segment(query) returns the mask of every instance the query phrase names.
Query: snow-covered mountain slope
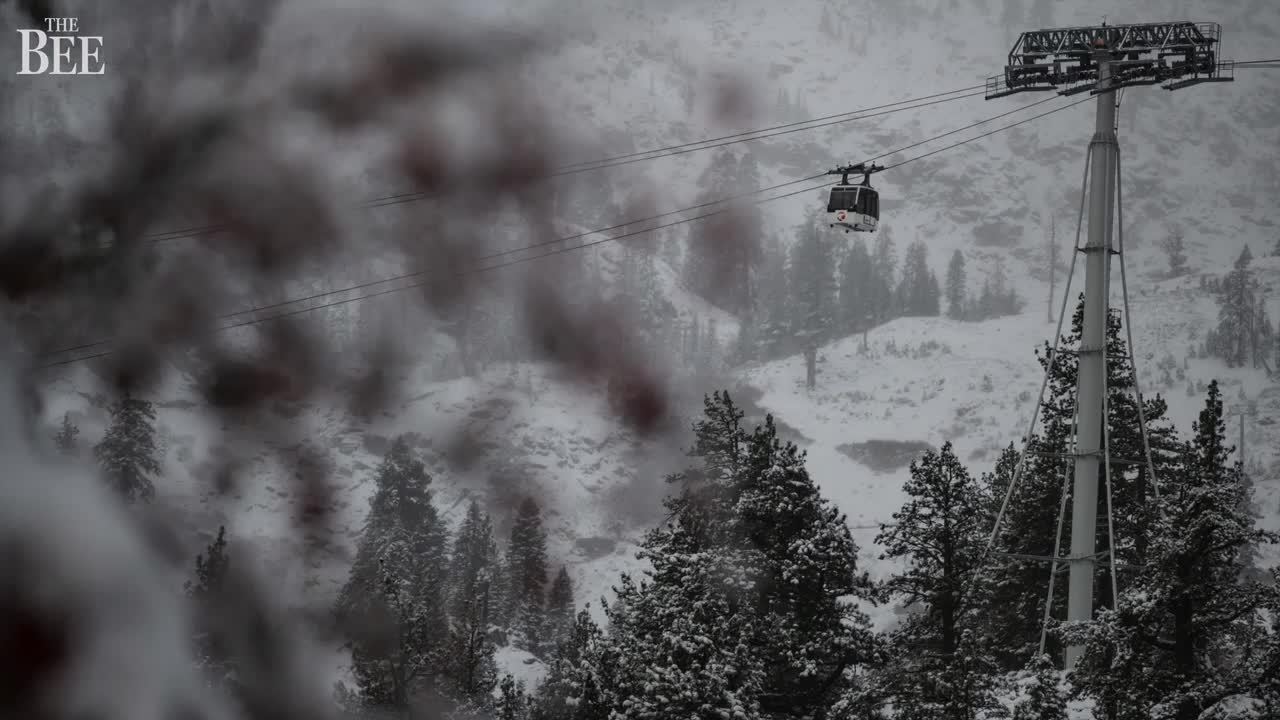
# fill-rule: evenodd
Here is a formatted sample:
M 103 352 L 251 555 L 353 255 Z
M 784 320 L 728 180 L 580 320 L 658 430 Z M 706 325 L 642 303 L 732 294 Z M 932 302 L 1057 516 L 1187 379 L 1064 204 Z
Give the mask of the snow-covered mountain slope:
M 242 547 L 249 547 L 280 588 L 303 604 L 326 604 L 344 579 L 372 490 L 372 473 L 391 436 L 407 432 L 433 472 L 437 503 L 451 522 L 459 520 L 469 498 L 477 499 L 493 512 L 503 534 L 510 511 L 521 496 L 534 495 L 544 508 L 553 563 L 568 566 L 579 603 L 592 602 L 595 612 L 620 574 L 644 567 L 634 554 L 644 531 L 658 521 L 664 474 L 678 467 L 689 438 L 687 427 L 643 444 L 612 421 L 602 391 L 568 386 L 541 365 L 494 366 L 474 378 L 418 383 L 397 410 L 368 427 L 331 408 L 305 407 L 291 420 L 309 448 L 324 451 L 335 487 L 339 533 L 320 542 L 329 552 L 306 556 L 290 524 L 299 505 L 286 476 L 265 447 L 243 467 L 246 474 L 230 496 L 219 496 L 209 476 L 210 462 L 226 451 L 210 443 L 195 394 L 179 376 L 156 394 L 165 470 L 159 501 L 186 515 L 191 555 L 223 522 Z M 802 359 L 791 357 L 744 370 L 721 380 L 757 420 L 765 412 L 776 414 L 784 434 L 807 449 L 810 471 L 824 492 L 847 515 L 861 549 L 861 563 L 877 577 L 891 571 L 873 541 L 878 528 L 900 506 L 907 462 L 925 447 L 951 440 L 974 474 L 989 470 L 999 450 L 1024 434 L 1042 376 L 1033 351 L 1053 333 L 1041 308 L 984 323 L 960 323 L 938 318 L 904 318 L 875 329 L 868 336 L 840 339 L 821 348 L 817 390 L 805 391 Z M 1260 371 L 1227 369 L 1214 360 L 1188 360 L 1184 378 L 1164 386 L 1154 363 L 1167 353 L 1179 358 L 1213 321 L 1216 309 L 1190 281 L 1151 284 L 1132 304 L 1145 391 L 1163 393 L 1180 430 L 1187 433 L 1203 398 L 1186 394 L 1187 382 L 1221 379 L 1229 402 L 1240 392 L 1260 402 L 1262 414 L 1280 416 L 1280 384 L 1269 383 Z M 1258 498 L 1266 526 L 1280 529 L 1280 424 L 1248 426 L 1249 465 L 1259 468 Z M 101 400 L 74 390 L 92 383 L 85 375 L 68 377 L 52 394 L 46 412 L 51 426 L 69 411 L 82 429 L 82 447 L 96 441 L 105 425 Z M 541 666 L 523 653 L 503 651 L 504 666 L 519 676 L 536 681 Z M 474 463 L 460 467 L 449 460 L 461 432 L 480 451 Z M 1258 261 L 1261 277 L 1280 287 L 1280 258 Z M 870 609 L 878 627 L 895 621 L 892 608 Z
M 1092 106 L 1085 104 L 880 174 L 884 230 L 900 244 L 923 238 L 938 273 L 954 249 L 967 253 L 972 285 L 1000 258 L 1029 307 L 1022 315 L 968 325 L 937 319 L 901 319 L 870 332 L 865 354 L 861 338 L 842 339 L 821 349 L 818 390 L 805 392 L 799 357 L 752 367 L 725 381 L 755 408 L 775 413 L 809 452 L 810 469 L 822 488 L 850 517 L 868 568 L 882 575 L 873 529 L 899 506 L 906 465 L 884 441 L 935 446 L 952 439 L 975 473 L 988 470 L 997 450 L 1024 433 L 1041 377 L 1032 350 L 1053 331 L 1045 319 L 1047 226 L 1054 217 L 1062 248 L 1071 241 L 1086 146 L 1092 132 Z M 814 117 L 970 86 L 999 71 L 1019 30 L 1042 26 L 1188 19 L 1222 22 L 1230 56 L 1242 59 L 1280 56 L 1280 7 L 1267 1 L 1004 3 L 993 0 L 945 0 L 881 3 L 718 1 L 688 3 L 597 0 L 573 6 L 577 44 L 520 72 L 539 85 L 563 134 L 589 139 L 582 158 L 666 146 L 795 118 L 775 117 L 769 101 L 782 89 Z M 159 500 L 190 516 L 191 554 L 220 521 L 243 543 L 253 543 L 281 586 L 315 602 L 337 589 L 366 510 L 373 470 L 389 437 L 408 431 L 432 467 L 439 506 L 456 519 L 468 497 L 482 498 L 500 521 L 515 497 L 532 492 L 546 508 L 554 562 L 568 563 L 580 601 L 596 601 L 622 571 L 636 569 L 635 543 L 656 517 L 663 473 L 676 464 L 687 431 L 645 445 L 611 423 L 601 394 L 569 388 L 540 365 L 491 367 L 476 378 L 429 382 L 410 376 L 411 393 L 397 411 L 368 428 L 330 408 L 307 407 L 293 418 L 299 436 L 330 459 L 343 528 L 325 556 L 304 561 L 287 526 L 298 502 L 265 451 L 250 459 L 238 493 L 217 497 L 207 476 L 210 460 L 222 452 L 201 420 L 196 396 L 179 376 L 158 393 L 158 420 L 165 438 L 165 478 Z M 1148 87 L 1125 92 L 1119 120 L 1125 176 L 1125 226 L 1136 338 L 1145 389 L 1164 392 L 1180 430 L 1186 433 L 1203 397 L 1187 397 L 1185 378 L 1162 388 L 1156 363 L 1168 354 L 1181 366 L 1188 349 L 1212 324 L 1217 310 L 1193 277 L 1160 280 L 1164 259 L 1155 243 L 1172 230 L 1184 232 L 1193 269 L 1220 274 L 1247 242 L 1258 256 L 1274 247 L 1280 229 L 1272 217 L 1280 191 L 1280 74 L 1242 70 L 1233 84 L 1199 86 L 1174 93 Z M 1042 99 L 1038 94 L 985 102 L 978 97 L 730 147 L 757 160 L 762 186 L 815 174 L 838 161 L 861 160 Z M 707 150 L 579 175 L 612 183 L 617 204 L 626 208 L 633 193 L 657 191 L 660 211 L 695 204 L 696 180 L 716 152 Z M 1249 458 L 1270 473 L 1258 485 L 1266 524 L 1280 526 L 1280 425 L 1248 426 Z M 50 425 L 71 410 L 86 446 L 99 438 L 105 416 L 100 401 L 81 393 L 93 383 L 82 373 L 55 386 L 47 411 Z M 1228 370 L 1215 361 L 1190 359 L 1184 372 L 1193 381 L 1221 378 L 1231 402 L 1240 390 L 1280 417 L 1280 391 L 1253 370 Z M 761 102 L 753 121 L 726 125 L 714 120 L 714 74 L 745 78 Z M 821 192 L 765 204 L 767 227 L 781 235 L 822 206 Z M 715 317 L 725 338 L 736 323 L 680 288 L 674 270 L 660 266 L 666 293 L 685 316 Z M 889 165 L 1078 99 L 1064 99 L 883 159 Z M 452 466 L 447 451 L 459 427 L 475 433 L 484 453 L 471 467 Z M 385 310 L 385 300 L 317 312 L 317 321 L 348 330 L 367 306 L 372 317 Z M 1280 259 L 1258 259 L 1259 276 L 1272 291 L 1271 316 L 1280 319 Z M 402 268 L 354 268 L 351 283 L 397 274 Z M 606 244 L 585 252 L 605 268 L 615 250 Z
M 1280 9 L 1271 4 L 1226 2 L 1048 3 L 945 0 L 882 4 L 811 2 L 778 4 L 763 0 L 644 4 L 606 0 L 589 4 L 599 30 L 530 74 L 560 111 L 558 121 L 599 142 L 601 155 L 660 147 L 785 120 L 770 112 L 780 90 L 818 117 L 979 84 L 1001 70 L 1018 31 L 1037 27 L 1188 19 L 1222 22 L 1226 56 L 1241 59 L 1275 56 L 1280 43 Z M 1271 214 L 1280 185 L 1280 92 L 1275 72 L 1241 70 L 1232 84 L 1202 85 L 1172 93 L 1154 87 L 1126 91 L 1119 118 L 1125 178 L 1125 224 L 1132 268 L 1140 272 L 1161 264 L 1156 242 L 1175 228 L 1187 235 L 1193 267 L 1220 267 L 1246 243 L 1270 248 L 1278 232 Z M 936 267 L 959 247 L 987 264 L 1000 255 L 1028 293 L 1045 277 L 1044 240 L 1055 217 L 1060 241 L 1073 231 L 1085 150 L 1093 131 L 1093 103 L 1087 103 L 878 175 L 884 229 L 902 243 L 926 238 Z M 753 154 L 760 167 L 760 186 L 812 175 L 840 162 L 865 159 L 1046 98 L 1030 93 L 986 102 L 978 97 L 732 146 L 735 152 Z M 717 151 L 713 149 L 598 171 L 621 187 L 660 187 L 665 208 L 693 205 L 695 179 Z M 755 118 L 732 125 L 712 121 L 719 75 L 741 79 L 759 101 Z M 1080 99 L 1062 98 L 884 159 L 889 165 Z M 768 203 L 765 221 L 775 230 L 789 229 L 821 206 L 820 192 Z
M 332 409 L 311 407 L 295 419 L 312 447 L 329 450 L 344 532 L 333 540 L 335 566 L 293 569 L 298 588 L 319 583 L 321 592 L 333 591 L 344 576 L 342 557 L 354 546 L 371 487 L 371 474 L 392 435 L 409 431 L 432 468 L 439 505 L 454 519 L 467 499 L 478 498 L 496 513 L 499 523 L 522 495 L 533 494 L 545 506 L 553 555 L 571 566 L 581 600 L 596 600 L 621 571 L 635 567 L 632 551 L 641 531 L 654 521 L 663 490 L 661 475 L 679 465 L 680 448 L 689 442 L 686 428 L 646 445 L 610 421 L 603 393 L 571 388 L 538 365 L 495 366 L 475 378 L 419 384 L 396 412 L 366 427 Z M 847 513 L 864 548 L 864 563 L 879 573 L 872 528 L 900 506 L 907 461 L 922 448 L 951 440 L 976 473 L 989 469 L 1000 449 L 1024 434 L 1042 377 L 1033 349 L 1050 337 L 1053 327 L 1039 310 L 981 323 L 961 323 L 939 318 L 902 318 L 871 331 L 865 352 L 861 336 L 835 341 L 820 350 L 817 391 L 804 390 L 802 359 L 793 357 L 750 368 L 725 381 L 747 408 L 775 413 L 787 433 L 808 450 L 810 469 L 825 493 Z M 218 498 L 206 476 L 205 464 L 221 450 L 208 444 L 194 394 L 177 378 L 159 392 L 158 423 L 163 430 L 167 477 L 160 496 L 195 515 L 225 517 L 234 535 L 247 540 L 273 541 L 287 537 L 287 522 L 297 502 L 265 453 L 251 462 L 251 475 L 231 499 Z M 1181 359 L 1193 330 L 1203 337 L 1214 307 L 1183 283 L 1172 281 L 1134 299 L 1135 335 L 1146 392 L 1162 392 L 1180 429 L 1189 430 L 1203 396 L 1188 396 L 1184 379 L 1162 387 L 1155 361 L 1168 352 Z M 1260 500 L 1271 524 L 1280 526 L 1280 426 L 1253 424 L 1247 438 L 1251 463 L 1267 469 L 1271 478 L 1259 485 Z M 1225 369 L 1218 361 L 1190 359 L 1184 374 L 1192 381 L 1221 378 L 1229 401 L 1242 389 L 1250 399 L 1276 393 L 1260 371 Z M 88 445 L 103 431 L 104 410 L 88 396 L 68 391 L 54 396 L 46 411 L 51 424 L 70 411 Z M 480 460 L 468 468 L 450 464 L 448 451 L 458 432 L 466 432 L 481 449 Z M 877 447 L 877 440 L 907 444 L 906 453 L 895 460 L 893 447 Z M 1280 282 L 1280 259 L 1259 261 Z M 216 530 L 214 517 L 191 526 L 204 534 Z M 282 560 L 298 548 L 278 548 Z

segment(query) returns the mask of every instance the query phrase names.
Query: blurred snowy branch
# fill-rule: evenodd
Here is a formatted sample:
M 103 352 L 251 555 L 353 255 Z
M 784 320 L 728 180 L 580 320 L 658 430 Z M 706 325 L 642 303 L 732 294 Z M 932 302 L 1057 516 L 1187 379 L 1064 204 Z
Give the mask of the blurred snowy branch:
M 104 115 L 63 178 L 41 178 L 16 154 L 0 161 L 0 319 L 8 323 L 0 340 L 0 456 L 7 462 L 0 488 L 0 716 L 32 719 L 322 718 L 333 709 L 328 687 L 307 664 L 308 654 L 264 584 L 244 572 L 220 622 L 241 667 L 243 691 L 235 708 L 208 690 L 190 660 L 188 611 L 165 577 L 164 523 L 123 506 L 83 467 L 52 459 L 34 436 L 36 390 L 55 372 L 48 359 L 90 360 L 112 393 L 146 393 L 176 364 L 198 377 L 213 423 L 241 442 L 280 442 L 305 431 L 269 413 L 273 402 L 342 395 L 352 413 L 366 417 L 397 402 L 396 369 L 404 360 L 390 329 L 367 340 L 369 364 L 355 375 L 335 362 L 327 338 L 295 319 L 254 324 L 259 342 L 249 351 L 214 334 L 248 291 L 275 288 L 359 254 L 379 254 L 371 220 L 350 210 L 353 198 L 338 177 L 344 147 L 375 137 L 390 149 L 382 173 L 429 195 L 392 234 L 390 249 L 429 281 L 417 296 L 428 313 L 445 316 L 470 302 L 477 276 L 470 273 L 490 236 L 479 217 L 511 197 L 534 243 L 554 241 L 555 224 L 543 189 L 556 144 L 512 70 L 552 43 L 550 35 L 469 28 L 404 8 L 323 8 L 309 3 L 193 1 L 173 4 L 135 0 L 81 11 L 109 30 L 111 74 L 79 102 Z M 667 408 L 658 374 L 633 368 L 629 333 L 563 300 L 552 264 L 527 263 L 510 270 L 528 298 L 523 330 L 573 380 L 595 383 L 620 375 L 633 389 L 618 415 L 641 433 L 656 429 Z M 459 83 L 484 89 L 487 107 L 469 128 L 476 137 L 458 138 L 432 122 L 440 92 Z M 307 509 L 295 518 L 300 535 L 329 521 L 325 463 L 307 454 L 290 460 Z M 22 24 L 73 9 L 27 0 L 0 10 L 25 14 Z M 157 231 L 211 225 L 219 231 L 173 243 L 156 242 Z M 213 475 L 224 493 L 234 485 L 235 460 Z M 79 354 L 54 352 L 104 342 Z M 16 143 L 0 143 L 0 154 L 16 153 Z

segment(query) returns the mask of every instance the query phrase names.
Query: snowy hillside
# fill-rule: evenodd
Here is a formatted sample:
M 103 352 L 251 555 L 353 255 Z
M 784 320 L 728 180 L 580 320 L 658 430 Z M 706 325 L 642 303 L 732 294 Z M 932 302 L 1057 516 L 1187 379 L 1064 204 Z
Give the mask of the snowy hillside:
M 1086 104 L 878 175 L 885 233 L 899 245 L 923 238 L 938 272 L 957 248 L 967 255 L 973 284 L 1001 262 L 1028 307 L 1019 315 L 970 324 L 938 318 L 902 318 L 819 349 L 817 390 L 806 391 L 799 355 L 736 370 L 721 380 L 756 417 L 768 411 L 808 453 L 809 470 L 826 495 L 846 513 L 873 577 L 889 571 L 872 539 L 901 503 L 908 462 L 923 449 L 951 441 L 974 473 L 988 471 L 1000 450 L 1025 434 L 1042 376 L 1033 351 L 1053 332 L 1045 311 L 1049 285 L 1045 241 L 1052 218 L 1062 256 L 1070 244 L 1094 106 Z M 278 583 L 302 604 L 325 604 L 344 580 L 372 489 L 372 472 L 393 436 L 408 432 L 432 473 L 436 502 L 454 524 L 474 497 L 493 512 L 501 535 L 519 498 L 536 496 L 546 517 L 552 566 L 567 565 L 579 603 L 598 603 L 621 574 L 641 567 L 634 553 L 645 530 L 661 519 L 662 475 L 679 468 L 689 437 L 687 425 L 644 443 L 611 421 L 603 389 L 573 386 L 539 363 L 494 364 L 473 377 L 442 380 L 431 366 L 449 353 L 449 344 L 432 335 L 421 342 L 421 361 L 403 380 L 410 389 L 400 407 L 367 425 L 332 407 L 308 406 L 288 410 L 294 448 L 319 452 L 331 464 L 341 532 L 325 541 L 329 553 L 304 557 L 287 523 L 302 505 L 266 450 L 243 460 L 246 480 L 225 497 L 213 491 L 209 468 L 228 450 L 211 444 L 190 379 L 176 375 L 155 397 L 166 471 L 158 500 L 188 517 L 190 554 L 224 523 L 237 542 L 253 546 Z M 1232 58 L 1274 57 L 1280 42 L 1280 5 L 1261 2 L 1140 2 L 1024 3 L 1037 9 L 1008 13 L 997 0 L 952 0 L 852 4 L 824 0 L 663 3 L 598 0 L 569 32 L 586 42 L 521 71 L 542 88 L 564 135 L 580 134 L 598 156 L 662 147 L 781 121 L 770 102 L 780 91 L 814 117 L 975 85 L 999 71 L 1018 31 L 1035 26 L 1182 18 L 1221 22 Z M 1280 319 L 1280 257 L 1266 257 L 1280 233 L 1273 218 L 1280 176 L 1280 75 L 1240 72 L 1234 84 L 1200 86 L 1174 93 L 1147 87 L 1125 93 L 1120 118 L 1133 327 L 1144 391 L 1164 394 L 1179 432 L 1187 434 L 1204 397 L 1186 386 L 1218 377 L 1230 406 L 1240 397 L 1258 402 L 1261 418 L 1247 427 L 1246 444 L 1266 527 L 1280 530 L 1280 385 L 1258 369 L 1228 370 L 1218 360 L 1186 357 L 1216 321 L 1217 307 L 1199 288 L 1199 274 L 1222 274 L 1246 244 L 1253 248 L 1258 279 L 1270 292 L 1269 314 Z M 755 158 L 763 186 L 815 174 L 838 162 L 860 160 L 1044 98 L 1029 95 L 984 102 L 981 97 L 729 147 Z M 636 195 L 656 192 L 659 212 L 697 203 L 698 178 L 716 152 L 707 150 L 586 173 L 583 181 L 607 187 L 620 208 Z M 87 370 L 79 369 L 52 387 L 45 417 L 52 428 L 69 412 L 88 447 L 103 433 L 106 409 Z M 734 337 L 740 321 L 682 287 L 678 270 L 658 262 L 661 290 L 683 318 L 714 318 L 722 344 Z M 728 126 L 712 117 L 717 74 L 744 79 L 759 101 L 753 119 Z M 818 191 L 764 205 L 766 228 L 781 241 L 825 201 Z M 1159 241 L 1175 230 L 1185 234 L 1193 274 L 1165 281 Z M 370 303 L 368 312 L 348 306 L 315 315 L 328 330 L 351 332 L 387 307 Z M 895 163 L 1076 99 L 1065 99 L 884 159 Z M 393 262 L 370 263 L 326 281 L 326 289 L 401 273 Z M 604 280 L 612 281 L 619 248 L 607 244 L 584 252 Z M 530 656 L 507 648 L 501 658 L 507 668 L 533 681 L 540 670 Z M 1182 376 L 1166 383 L 1157 364 L 1170 355 Z M 682 409 L 714 387 L 680 387 Z M 455 461 L 462 442 L 479 451 L 472 462 Z M 891 607 L 873 615 L 880 628 L 894 621 Z M 1056 317 L 1066 265 L 1057 268 Z
M 602 393 L 583 393 L 557 380 L 538 365 L 496 366 L 477 378 L 422 384 L 396 413 L 365 428 L 334 410 L 313 407 L 295 418 L 309 447 L 330 449 L 344 534 L 331 539 L 332 552 L 323 564 L 298 568 L 287 521 L 298 506 L 265 454 L 253 461 L 254 472 L 235 495 L 221 499 L 211 489 L 204 468 L 220 450 L 203 442 L 192 395 L 178 380 L 165 390 L 158 406 L 170 480 L 161 490 L 162 500 L 191 514 L 192 548 L 225 521 L 235 537 L 260 547 L 278 579 L 311 602 L 335 592 L 341 582 L 367 507 L 373 470 L 392 435 L 410 431 L 433 472 L 438 505 L 456 523 L 468 498 L 478 498 L 494 511 L 501 529 L 519 497 L 532 494 L 544 505 L 553 564 L 567 564 L 580 602 L 597 602 L 623 572 L 639 568 L 634 553 L 641 534 L 657 520 L 664 473 L 675 469 L 689 439 L 685 430 L 645 445 L 609 421 Z M 1000 449 L 1024 434 L 1042 376 L 1032 350 L 1053 331 L 1040 309 L 975 325 L 936 318 L 899 319 L 870 332 L 866 352 L 861 337 L 844 338 L 821 348 L 817 392 L 805 391 L 802 360 L 797 356 L 748 369 L 729 382 L 745 406 L 776 414 L 785 433 L 807 449 L 810 471 L 822 489 L 848 516 L 862 550 L 861 562 L 877 577 L 889 571 L 872 541 L 878 527 L 900 506 L 907 462 L 923 448 L 951 440 L 974 472 L 988 471 Z M 1161 388 L 1153 362 L 1168 351 L 1180 357 L 1193 327 L 1202 335 L 1216 311 L 1195 289 L 1173 281 L 1135 299 L 1145 388 L 1164 393 L 1180 431 L 1188 432 L 1203 397 L 1187 397 L 1185 380 Z M 1247 438 L 1251 461 L 1268 470 L 1257 491 L 1268 527 L 1280 527 L 1280 425 L 1253 425 Z M 1228 371 L 1215 360 L 1191 360 L 1186 373 L 1191 380 L 1222 379 L 1229 399 L 1242 388 L 1251 399 L 1277 387 L 1255 371 Z M 87 398 L 68 394 L 46 408 L 51 425 L 70 410 L 90 443 L 102 431 L 104 412 Z M 467 468 L 450 464 L 450 447 L 462 430 L 483 448 L 479 461 Z M 1271 268 L 1270 282 L 1280 282 L 1280 259 L 1258 263 Z M 878 440 L 905 446 L 906 454 L 875 447 Z M 892 622 L 887 607 L 875 613 L 878 625 Z
M 534 77 L 551 87 L 552 107 L 571 107 L 562 122 L 587 137 L 598 137 L 600 156 L 661 147 L 797 118 L 779 118 L 770 109 L 779 90 L 802 102 L 811 118 L 972 86 L 1001 71 L 1018 31 L 1039 27 L 1159 19 L 1222 22 L 1227 56 L 1239 59 L 1268 57 L 1280 39 L 1280 11 L 1268 3 L 1201 2 L 1163 3 L 1018 3 L 972 0 L 856 5 L 820 1 L 786 4 L 758 1 L 664 4 L 660 10 L 607 0 L 590 4 L 600 28 L 588 47 L 570 47 Z M 1127 91 L 1119 114 L 1126 187 L 1125 221 L 1132 268 L 1143 271 L 1161 264 L 1155 243 L 1174 228 L 1188 236 L 1193 267 L 1220 269 L 1246 243 L 1269 248 L 1278 232 L 1270 214 L 1280 183 L 1276 168 L 1280 144 L 1280 88 L 1274 74 L 1240 71 L 1235 84 L 1203 85 L 1172 93 L 1155 87 Z M 1073 231 L 1085 149 L 1093 130 L 1093 103 L 1087 103 L 879 175 L 884 229 L 903 244 L 917 237 L 928 239 L 932 262 L 939 265 L 958 247 L 986 262 L 1003 255 L 1025 292 L 1036 298 L 1045 275 L 1044 247 L 1051 218 L 1056 218 L 1060 239 Z M 985 102 L 979 97 L 731 146 L 736 153 L 752 153 L 760 165 L 760 187 L 811 175 L 840 162 L 865 159 L 1045 99 L 1043 94 L 1027 94 Z M 661 188 L 664 210 L 692 205 L 697 175 L 717 151 L 688 153 L 586 174 L 624 187 Z M 718 77 L 742 80 L 758 101 L 755 116 L 729 126 L 712 121 Z M 889 165 L 1077 100 L 1066 97 L 884 159 Z M 819 192 L 767 204 L 769 227 L 786 231 L 820 207 Z

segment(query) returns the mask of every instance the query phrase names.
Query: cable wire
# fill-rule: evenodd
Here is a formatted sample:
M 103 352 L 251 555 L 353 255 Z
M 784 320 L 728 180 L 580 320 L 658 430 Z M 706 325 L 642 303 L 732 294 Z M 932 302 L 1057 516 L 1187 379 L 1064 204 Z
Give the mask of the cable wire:
M 710 212 L 567 247 L 557 248 L 547 252 L 494 265 L 462 270 L 461 275 L 488 272 L 561 254 L 585 249 L 627 238 L 705 219 L 728 212 L 731 208 L 724 208 Z M 695 206 L 572 236 L 546 241 L 514 250 L 492 254 L 481 259 L 490 259 L 566 241 L 659 218 L 727 202 L 736 199 L 809 181 L 826 175 L 823 173 L 766 188 Z M 427 282 L 418 282 L 364 295 L 298 309 L 262 318 L 256 318 L 216 328 L 219 332 L 367 299 L 424 286 Z M 222 316 L 226 319 L 370 287 L 380 284 L 422 276 L 426 272 L 416 272 L 355 285 L 341 289 L 255 308 Z M 1091 99 L 1086 98 L 1057 108 L 895 164 L 889 167 L 900 167 L 915 160 L 955 148 L 1059 111 L 1065 110 Z M 754 201 L 753 206 L 827 188 L 825 183 Z M 50 367 L 88 360 L 111 354 L 111 349 L 96 354 L 48 363 L 39 367 Z M 109 344 L 110 339 L 52 351 L 47 356 Z M 927 140 L 891 151 L 879 157 L 894 154 L 904 149 L 924 144 Z M 970 127 L 1011 113 L 1005 113 L 970 125 Z M 1023 109 L 1045 102 L 1040 101 L 1019 109 Z M 937 137 L 954 134 L 954 129 Z
M 968 87 L 886 104 L 855 111 L 843 112 L 779 125 L 755 130 L 747 131 L 671 146 L 613 156 L 590 161 L 583 161 L 569 164 L 560 169 L 567 169 L 580 166 L 603 164 L 645 155 L 690 147 L 740 137 L 834 119 L 848 115 L 876 110 L 968 91 L 983 89 L 985 85 L 976 85 Z
M 671 146 L 570 164 L 554 170 L 549 177 L 559 177 L 597 169 L 612 167 L 704 150 L 737 143 L 763 139 L 921 108 L 982 95 L 982 92 L 967 93 L 982 86 L 971 86 L 953 90 L 840 113 Z M 157 243 L 196 237 L 221 231 L 225 227 L 218 225 L 206 225 L 147 234 L 144 238 Z M 391 194 L 370 199 L 361 204 L 367 209 L 417 202 L 429 197 L 428 193 L 416 191 Z M 906 107 L 895 107 L 911 103 L 922 103 Z M 943 96 L 968 93 L 951 97 Z
M 482 261 L 495 259 L 618 229 L 720 204 L 780 189 L 824 177 L 828 173 L 820 173 L 815 175 L 745 192 L 679 209 L 620 223 L 606 227 L 548 240 L 483 256 L 476 259 Z M 317 299 L 390 282 L 423 276 L 427 271 L 417 271 L 363 283 L 336 290 L 322 292 L 303 297 L 260 306 L 224 315 L 222 319 L 230 318 Z M 865 160 L 866 163 L 902 152 L 1042 104 L 1056 98 L 1051 97 L 1007 111 L 917 142 L 902 146 Z M 49 354 L 58 354 L 95 347 L 110 341 L 96 341 L 54 351 Z M 947 146 L 944 150 L 964 144 L 968 140 Z M 973 139 L 978 139 L 994 133 L 988 133 Z M 912 160 L 908 160 L 891 167 L 896 167 Z M 1073 103 L 1059 109 L 1064 109 L 1078 103 Z M 1045 113 L 1034 117 L 1042 117 Z

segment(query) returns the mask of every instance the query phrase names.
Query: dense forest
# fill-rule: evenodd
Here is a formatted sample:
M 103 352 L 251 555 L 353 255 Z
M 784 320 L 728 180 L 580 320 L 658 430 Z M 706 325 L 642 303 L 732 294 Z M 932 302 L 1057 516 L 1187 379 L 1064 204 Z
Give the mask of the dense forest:
M 1252 486 L 1227 439 L 1223 402 L 1217 381 L 1208 384 L 1199 417 L 1191 428 L 1174 428 L 1160 396 L 1143 399 L 1152 464 L 1119 465 L 1102 474 L 1097 545 L 1103 551 L 1096 584 L 1097 621 L 1081 628 L 1064 624 L 1065 594 L 1060 585 L 1046 616 L 1047 558 L 1069 545 L 1070 527 L 1060 528 L 1054 512 L 1063 505 L 1076 362 L 1069 352 L 1051 364 L 1048 345 L 1039 356 L 1050 378 L 1042 430 L 1034 436 L 997 536 L 990 537 L 998 511 L 1019 466 L 1019 450 L 1010 445 L 988 473 L 973 473 L 947 443 L 912 462 L 905 503 L 875 539 L 901 570 L 876 582 L 857 566 L 858 549 L 844 517 L 819 492 L 796 445 L 780 440 L 772 416 L 753 428 L 728 392 L 710 392 L 689 437 L 687 469 L 667 477 L 666 520 L 646 534 L 642 554 L 651 569 L 618 579 L 600 628 L 547 548 L 539 505 L 527 497 L 504 523 L 510 531 L 498 539 L 494 519 L 473 502 L 458 528 L 449 530 L 433 501 L 430 475 L 403 438 L 393 442 L 373 475 L 376 486 L 355 561 L 333 612 L 349 637 L 354 685 L 336 688 L 337 701 L 356 713 L 446 712 L 458 718 L 487 712 L 504 720 L 691 717 L 784 718 L 978 718 L 1011 711 L 1016 718 L 1063 718 L 1069 699 L 1091 699 L 1100 718 L 1196 718 L 1216 704 L 1243 696 L 1268 713 L 1280 712 L 1280 584 L 1256 565 L 1258 550 L 1280 538 L 1256 528 Z M 113 407 L 114 423 L 94 451 L 114 489 L 134 502 L 153 496 L 155 439 L 149 402 L 127 397 Z M 1138 458 L 1144 447 L 1129 373 L 1112 366 L 1107 420 L 1112 453 Z M 197 560 L 188 592 L 215 607 L 231 557 L 223 531 Z M 192 638 L 211 680 L 235 691 L 238 671 L 213 627 Z M 548 675 L 536 688 L 499 672 L 494 653 L 510 644 L 544 661 Z M 864 609 L 885 603 L 899 609 L 903 622 L 886 632 L 873 632 Z M 1065 643 L 1082 644 L 1086 653 L 1064 686 L 1055 671 Z M 1107 331 L 1110 355 L 1126 352 L 1119 317 L 1114 312 Z M 68 420 L 57 436 L 58 445 L 74 453 L 77 430 Z M 1063 348 L 1078 347 L 1082 309 L 1078 307 Z

